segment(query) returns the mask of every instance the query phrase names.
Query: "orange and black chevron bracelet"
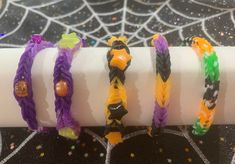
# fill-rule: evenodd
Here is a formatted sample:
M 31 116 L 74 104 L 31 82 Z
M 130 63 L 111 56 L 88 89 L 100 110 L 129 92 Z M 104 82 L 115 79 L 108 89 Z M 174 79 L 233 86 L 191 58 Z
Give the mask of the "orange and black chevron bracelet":
M 128 113 L 127 108 L 127 101 L 126 90 L 124 85 L 125 79 L 125 72 L 126 70 L 129 66 L 131 62 L 131 57 L 129 49 L 126 44 L 126 37 L 112 37 L 108 40 L 108 44 L 112 48 L 108 51 L 107 56 L 108 66 L 110 71 L 109 74 L 110 83 L 108 96 L 104 111 L 105 111 L 106 127 L 105 132 L 105 136 L 110 144 L 117 144 L 123 141 L 124 127 L 121 121 L 122 117 Z

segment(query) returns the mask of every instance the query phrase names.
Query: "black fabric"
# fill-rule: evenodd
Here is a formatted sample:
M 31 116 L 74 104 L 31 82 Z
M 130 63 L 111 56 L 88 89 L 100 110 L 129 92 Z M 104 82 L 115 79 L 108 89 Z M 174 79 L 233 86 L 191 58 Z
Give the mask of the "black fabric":
M 54 128 L 50 130 L 49 134 L 36 134 L 22 149 L 6 162 L 8 164 L 64 164 L 70 163 L 95 164 L 104 164 L 105 162 L 106 148 L 102 146 L 98 140 L 98 136 L 103 142 L 104 131 L 105 131 L 104 127 L 83 127 L 81 135 L 79 139 L 74 141 L 66 139 L 57 135 L 57 131 Z M 168 126 L 160 136 L 150 137 L 147 133 L 147 131 L 141 132 L 147 128 L 143 127 L 127 127 L 125 131 L 125 135 L 133 136 L 113 148 L 111 154 L 111 164 L 135 164 L 154 164 L 158 163 L 163 164 L 173 163 L 180 164 L 186 164 L 190 163 L 197 164 L 202 164 L 204 163 L 196 151 L 185 137 L 181 135 L 185 127 Z M 199 149 L 204 154 L 211 164 L 230 164 L 234 153 L 233 152 L 235 140 L 235 130 L 234 125 L 214 125 L 206 135 L 202 137 L 195 136 L 191 134 L 191 126 L 187 131 L 189 132 L 189 136 Z M 25 128 L 0 128 L 3 140 L 3 147 L 0 159 L 1 161 L 3 159 L 15 150 L 15 149 L 32 133 Z M 89 134 L 87 130 L 94 132 L 94 134 Z M 10 148 L 12 144 L 14 147 Z M 193 162 L 187 162 L 191 160 Z

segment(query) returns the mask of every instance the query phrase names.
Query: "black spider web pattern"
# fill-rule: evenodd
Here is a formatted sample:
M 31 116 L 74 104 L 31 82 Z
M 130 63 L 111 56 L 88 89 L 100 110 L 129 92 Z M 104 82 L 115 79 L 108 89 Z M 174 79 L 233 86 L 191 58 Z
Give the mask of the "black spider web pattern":
M 49 40 L 55 42 L 59 40 L 61 34 L 73 31 L 78 33 L 81 37 L 84 36 L 86 37 L 90 46 L 105 46 L 107 38 L 113 35 L 124 35 L 128 37 L 128 42 L 130 46 L 148 46 L 152 35 L 158 32 L 166 36 L 170 44 L 175 46 L 180 45 L 184 38 L 194 35 L 202 36 L 208 39 L 215 45 L 221 45 L 230 46 L 235 45 L 234 37 L 235 29 L 234 2 L 231 2 L 229 7 L 227 3 L 220 3 L 216 1 L 184 0 L 160 0 L 156 1 L 138 0 L 109 0 L 105 1 L 89 0 L 59 0 L 39 1 L 35 2 L 30 0 L 3 0 L 3 5 L 0 16 L 0 32 L 6 35 L 0 38 L 0 47 L 20 47 L 25 44 L 30 35 L 34 33 L 38 33 L 43 35 Z

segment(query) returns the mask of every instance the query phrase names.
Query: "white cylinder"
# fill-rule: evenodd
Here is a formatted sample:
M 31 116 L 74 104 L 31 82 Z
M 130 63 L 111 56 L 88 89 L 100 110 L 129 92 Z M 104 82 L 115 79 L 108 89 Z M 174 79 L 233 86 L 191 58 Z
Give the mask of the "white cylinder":
M 73 117 L 80 122 L 82 126 L 95 126 L 104 125 L 104 106 L 108 92 L 108 88 L 109 82 L 106 55 L 108 48 L 82 48 L 74 57 L 71 70 L 74 82 L 74 94 L 72 98 L 72 106 L 71 108 Z M 170 47 L 171 60 L 172 66 L 172 87 L 170 105 L 168 113 L 168 125 L 192 124 L 196 118 L 198 112 L 199 102 L 202 98 L 204 87 L 204 77 L 199 59 L 190 47 Z M 150 125 L 152 118 L 154 106 L 155 54 L 153 48 L 129 48 L 133 57 L 130 67 L 126 70 L 126 86 L 128 98 L 128 109 L 129 113 L 124 117 L 123 121 L 125 125 Z M 54 65 L 58 52 L 56 48 L 42 50 L 35 58 L 32 70 L 32 74 L 34 98 L 36 105 L 37 118 L 40 124 L 47 126 L 56 126 L 56 120 L 54 108 L 53 71 Z M 23 126 L 27 125 L 22 119 L 20 109 L 13 95 L 13 81 L 16 71 L 19 59 L 25 49 L 14 48 L 10 49 L 0 49 L 0 127 Z M 234 89 L 235 81 L 235 47 L 216 47 L 215 49 L 219 57 L 221 76 L 220 90 L 215 119 L 215 124 L 235 124 L 235 110 L 233 109 L 235 105 L 235 87 Z

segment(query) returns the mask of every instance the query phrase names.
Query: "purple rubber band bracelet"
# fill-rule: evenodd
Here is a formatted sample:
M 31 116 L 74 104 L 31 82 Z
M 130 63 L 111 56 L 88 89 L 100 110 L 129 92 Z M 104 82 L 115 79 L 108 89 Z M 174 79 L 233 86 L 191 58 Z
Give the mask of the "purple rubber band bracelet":
M 67 136 L 61 135 L 63 136 L 72 139 L 76 139 L 79 136 L 80 132 L 80 127 L 79 122 L 78 122 L 73 118 L 71 114 L 71 109 L 70 111 L 72 101 L 71 100 L 73 93 L 73 82 L 72 75 L 70 71 L 73 55 L 75 51 L 79 50 L 82 44 L 82 43 L 81 39 L 76 45 L 74 48 L 64 48 L 58 47 L 59 53 L 55 63 L 54 72 L 54 80 L 55 102 L 55 108 L 57 120 L 57 130 L 59 131 L 62 129 L 68 128 L 72 129 L 73 132 L 76 137 L 76 138 L 72 138 Z
M 14 91 L 14 95 L 21 109 L 21 113 L 24 120 L 27 122 L 29 129 L 34 130 L 38 130 L 40 131 L 36 117 L 35 103 L 34 102 L 33 98 L 32 83 L 31 74 L 31 70 L 35 56 L 37 55 L 39 51 L 44 50 L 42 49 L 53 47 L 53 43 L 44 40 L 44 38 L 40 35 L 32 35 L 30 40 L 27 43 L 25 50 L 20 59 L 14 80 L 14 85 L 13 83 Z
M 159 92 L 159 88 L 161 91 L 161 97 L 163 93 L 164 94 L 169 95 L 170 92 L 171 91 L 165 88 L 169 88 L 171 70 L 171 66 L 170 55 L 169 53 L 167 40 L 162 36 L 161 35 L 157 35 L 158 37 L 154 39 L 153 40 L 153 44 L 155 48 L 156 52 L 156 76 L 160 75 L 160 78 L 162 82 L 162 85 L 158 85 L 157 92 Z M 163 129 L 166 125 L 169 105 L 169 98 L 164 97 L 166 98 L 164 98 L 160 100 L 156 99 L 155 102 L 153 117 L 152 128 L 152 135 L 157 135 L 161 133 Z M 164 101 L 164 105 L 161 106 L 160 103 L 161 105 Z

